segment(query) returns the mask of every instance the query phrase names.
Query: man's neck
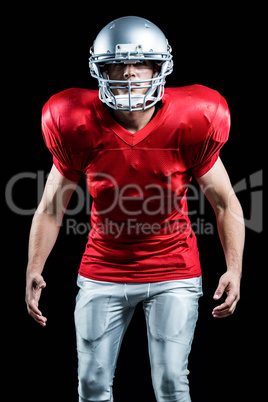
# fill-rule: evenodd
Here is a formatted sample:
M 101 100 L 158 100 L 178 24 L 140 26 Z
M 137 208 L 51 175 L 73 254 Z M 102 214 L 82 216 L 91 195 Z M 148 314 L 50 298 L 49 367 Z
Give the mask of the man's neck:
M 135 133 L 140 130 L 147 125 L 153 116 L 155 110 L 155 106 L 145 110 L 130 112 L 127 111 L 113 110 L 112 111 L 113 116 L 118 123 L 127 130 L 132 133 Z

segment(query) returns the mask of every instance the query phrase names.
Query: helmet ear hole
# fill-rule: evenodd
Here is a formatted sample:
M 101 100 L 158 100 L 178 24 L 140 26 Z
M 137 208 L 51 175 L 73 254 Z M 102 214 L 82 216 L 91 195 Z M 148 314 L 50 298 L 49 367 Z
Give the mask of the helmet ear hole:
M 91 75 L 94 77 L 95 75 L 95 77 L 99 75 L 99 66 L 98 68 L 97 64 L 93 63 L 89 63 Z

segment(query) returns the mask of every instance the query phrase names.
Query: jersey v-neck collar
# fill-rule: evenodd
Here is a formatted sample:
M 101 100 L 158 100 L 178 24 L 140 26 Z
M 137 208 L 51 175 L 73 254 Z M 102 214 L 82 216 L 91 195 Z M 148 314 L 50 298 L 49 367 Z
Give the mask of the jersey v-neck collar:
M 166 96 L 164 101 L 163 99 L 163 106 L 157 113 L 148 123 L 147 125 L 137 132 L 133 133 L 127 130 L 117 122 L 105 107 L 103 103 L 102 103 L 98 97 L 96 100 L 95 105 L 102 118 L 102 122 L 106 127 L 110 129 L 122 140 L 127 144 L 131 146 L 135 146 L 146 138 L 161 122 L 163 118 L 166 113 L 169 106 L 169 100 Z

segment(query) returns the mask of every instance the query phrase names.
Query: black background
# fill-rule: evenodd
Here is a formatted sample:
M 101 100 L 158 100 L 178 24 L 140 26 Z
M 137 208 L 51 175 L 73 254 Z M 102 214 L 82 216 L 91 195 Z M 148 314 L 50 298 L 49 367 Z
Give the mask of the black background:
M 137 15 L 149 19 L 162 29 L 172 46 L 174 58 L 174 73 L 167 78 L 167 86 L 180 86 L 198 83 L 218 90 L 227 100 L 231 111 L 232 123 L 230 138 L 220 154 L 234 184 L 255 172 L 264 168 L 265 130 L 264 126 L 265 112 L 261 110 L 262 96 L 265 80 L 262 71 L 264 47 L 261 18 L 264 10 L 237 7 L 222 3 L 212 6 L 190 2 L 187 7 L 178 3 L 152 4 L 146 9 L 143 5 L 90 3 L 77 1 L 72 3 L 45 3 L 34 6 L 16 8 L 16 19 L 13 10 L 7 11 L 9 43 L 5 63 L 8 78 L 2 76 L 3 86 L 8 89 L 3 95 L 7 108 L 2 117 L 9 124 L 4 134 L 6 141 L 5 150 L 9 163 L 4 168 L 5 184 L 17 173 L 44 171 L 48 173 L 51 167 L 52 159 L 43 142 L 40 126 L 41 108 L 50 96 L 69 87 L 97 88 L 97 83 L 90 77 L 87 60 L 89 48 L 101 28 L 113 19 L 126 15 Z M 77 271 L 87 238 L 81 235 L 68 235 L 62 230 L 56 245 L 47 262 L 44 272 L 47 288 L 43 291 L 40 308 L 48 320 L 47 328 L 41 328 L 27 315 L 24 299 L 28 236 L 32 217 L 15 214 L 6 206 L 5 213 L 5 251 L 7 258 L 2 260 L 3 271 L 7 276 L 3 285 L 3 310 L 7 319 L 2 330 L 6 336 L 2 353 L 6 356 L 4 389 L 12 400 L 63 402 L 77 402 L 77 364 L 73 315 L 75 299 Z M 217 236 L 198 236 L 203 272 L 203 296 L 200 302 L 200 313 L 189 363 L 192 402 L 261 400 L 262 357 L 264 352 L 264 281 L 265 263 L 262 257 L 264 234 L 247 229 L 241 296 L 236 312 L 232 317 L 222 320 L 213 319 L 211 312 L 215 304 L 212 299 L 219 278 L 225 269 L 223 253 Z M 125 337 L 118 363 L 114 385 L 115 402 L 155 402 L 151 382 L 144 317 L 139 305 Z M 26 179 L 14 185 L 13 200 L 22 208 L 36 208 L 37 202 L 36 180 Z M 251 212 L 250 192 L 238 194 L 247 218 Z M 206 219 L 215 224 L 212 210 L 206 206 Z M 75 219 L 86 223 L 90 218 L 83 211 Z

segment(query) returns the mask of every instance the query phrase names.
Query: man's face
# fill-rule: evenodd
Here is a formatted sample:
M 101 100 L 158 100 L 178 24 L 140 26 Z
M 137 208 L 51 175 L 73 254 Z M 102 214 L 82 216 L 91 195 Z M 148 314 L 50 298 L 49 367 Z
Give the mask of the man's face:
M 146 60 L 142 62 L 138 62 L 134 64 L 127 64 L 121 63 L 109 64 L 105 66 L 107 75 L 109 80 L 127 81 L 144 80 L 153 78 L 154 70 L 154 62 Z M 134 89 L 132 91 L 133 93 L 144 94 L 148 91 L 148 88 L 144 88 L 138 89 L 139 86 L 147 85 L 151 84 L 149 82 L 145 82 L 140 84 L 137 83 L 133 84 Z M 111 88 L 114 95 L 121 95 L 125 94 L 128 90 L 120 89 L 113 89 Z M 119 85 L 122 86 L 122 84 Z

